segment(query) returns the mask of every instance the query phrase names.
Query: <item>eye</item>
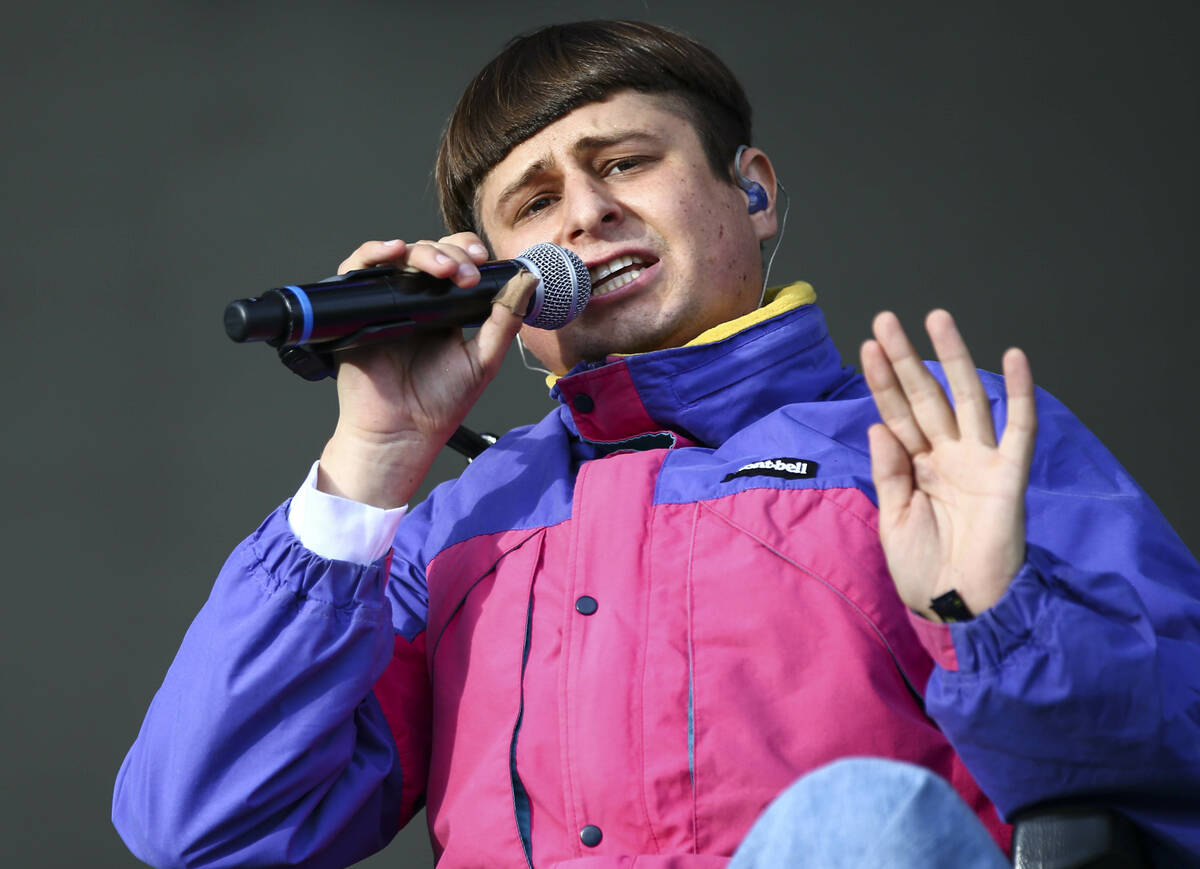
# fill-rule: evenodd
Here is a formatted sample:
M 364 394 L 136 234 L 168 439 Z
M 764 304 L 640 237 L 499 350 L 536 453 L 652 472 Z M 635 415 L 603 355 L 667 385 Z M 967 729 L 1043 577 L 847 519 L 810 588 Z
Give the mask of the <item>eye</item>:
M 607 176 L 626 173 L 641 166 L 647 162 L 646 158 L 638 157 L 624 157 L 612 161 L 604 167 L 604 174 Z
M 538 196 L 530 201 L 519 210 L 516 216 L 518 220 L 535 214 L 551 206 L 554 201 L 552 197 L 548 196 Z

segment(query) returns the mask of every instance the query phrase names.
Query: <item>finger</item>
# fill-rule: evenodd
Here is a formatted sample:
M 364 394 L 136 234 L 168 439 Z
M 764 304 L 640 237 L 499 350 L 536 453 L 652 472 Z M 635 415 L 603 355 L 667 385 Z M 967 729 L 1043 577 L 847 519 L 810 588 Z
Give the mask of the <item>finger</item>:
M 897 523 L 911 501 L 913 492 L 913 481 L 912 466 L 909 454 L 887 426 L 875 423 L 868 429 L 872 478 L 875 486 L 879 510 L 880 529 L 892 527 Z
M 391 262 L 403 262 L 408 249 L 406 243 L 398 238 L 387 241 L 369 241 L 362 244 L 348 257 L 339 265 L 337 274 L 344 274 L 350 271 L 360 269 Z
M 995 430 L 988 399 L 969 351 L 952 317 L 947 311 L 939 309 L 931 312 L 926 319 L 926 328 L 938 359 L 946 375 L 954 400 L 954 415 L 961 434 L 988 446 L 995 446 Z
M 507 302 L 499 298 L 493 305 L 488 318 L 481 326 L 471 341 L 475 345 L 477 357 L 480 365 L 489 375 L 497 369 L 523 323 L 523 317 L 515 310 L 525 310 L 525 304 L 513 305 L 511 300 Z M 515 298 L 524 294 L 526 300 L 538 283 L 538 279 L 525 272 L 513 278 L 506 290 L 511 289 Z
M 890 363 L 915 419 L 924 436 L 932 443 L 948 438 L 956 438 L 959 434 L 957 425 L 941 385 L 932 376 L 915 351 L 895 314 L 885 311 L 876 316 L 873 325 L 874 335 Z
M 424 240 L 411 244 L 406 262 L 409 266 L 438 277 L 450 279 L 457 285 L 464 288 L 474 286 L 480 280 L 480 273 L 470 253 L 457 245 L 447 242 Z
M 474 263 L 481 264 L 489 260 L 490 256 L 487 247 L 476 233 L 470 232 L 460 232 L 441 238 L 440 243 L 450 244 L 465 250 L 470 256 Z
M 1037 432 L 1037 418 L 1035 392 L 1030 365 L 1024 352 L 1017 348 L 1010 348 L 1003 357 L 1003 372 L 1005 377 L 1007 396 L 1007 419 L 999 447 L 1001 452 L 1027 471 L 1031 463 Z
M 876 341 L 868 340 L 861 346 L 860 355 L 863 372 L 882 420 L 887 427 L 909 454 L 915 454 L 929 450 L 929 444 L 916 421 L 907 398 L 884 351 Z

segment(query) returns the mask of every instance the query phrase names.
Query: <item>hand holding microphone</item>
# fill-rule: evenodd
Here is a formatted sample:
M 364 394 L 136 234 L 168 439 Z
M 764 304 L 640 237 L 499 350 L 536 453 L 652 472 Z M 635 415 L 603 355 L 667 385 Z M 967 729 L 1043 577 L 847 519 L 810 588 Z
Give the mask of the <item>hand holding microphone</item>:
M 385 265 L 353 270 L 319 283 L 276 288 L 259 297 L 234 301 L 227 306 L 224 318 L 227 335 L 236 342 L 265 341 L 273 345 L 329 344 L 335 350 L 390 340 L 413 331 L 481 324 L 513 278 L 524 271 L 537 279 L 528 303 L 521 303 L 523 322 L 538 328 L 556 329 L 575 318 L 590 298 L 590 276 L 576 253 L 548 242 L 531 246 L 514 259 L 484 263 L 478 267 L 479 280 L 468 288 L 413 268 Z M 504 299 L 515 314 L 516 293 Z
M 265 340 L 286 348 L 304 338 L 313 347 L 336 350 L 339 417 L 335 431 L 321 456 L 318 487 L 329 493 L 387 509 L 408 502 L 438 453 L 495 374 L 524 319 L 541 328 L 562 326 L 579 312 L 590 295 L 590 278 L 581 260 L 569 250 L 540 244 L 513 260 L 488 265 L 486 250 L 475 233 L 459 233 L 434 242 L 366 242 L 338 268 L 344 280 L 280 288 L 253 300 L 234 302 L 226 312 L 226 328 L 233 340 Z M 497 289 L 528 274 L 538 278 L 528 309 L 515 314 L 502 298 L 493 304 Z M 481 328 L 469 339 L 451 326 L 476 325 Z

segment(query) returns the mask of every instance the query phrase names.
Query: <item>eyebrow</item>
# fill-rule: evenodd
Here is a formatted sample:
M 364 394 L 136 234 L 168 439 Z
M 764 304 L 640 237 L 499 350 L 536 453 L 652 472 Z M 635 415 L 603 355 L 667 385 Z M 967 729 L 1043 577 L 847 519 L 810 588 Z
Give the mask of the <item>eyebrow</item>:
M 644 129 L 629 129 L 627 130 L 618 130 L 608 135 L 583 137 L 576 141 L 572 147 L 572 151 L 578 154 L 586 151 L 599 149 L 633 140 L 640 140 L 657 142 L 662 138 Z
M 661 138 L 650 132 L 639 129 L 621 130 L 605 135 L 582 137 L 572 144 L 571 151 L 577 155 L 634 140 L 657 142 Z M 501 208 L 522 189 L 526 187 L 539 175 L 555 167 L 556 163 L 553 157 L 537 159 L 527 167 L 518 178 L 502 191 L 497 201 L 497 209 Z
M 530 164 L 518 178 L 504 189 L 497 200 L 497 209 L 501 208 L 522 189 L 529 185 L 537 176 L 554 167 L 556 164 L 553 158 L 541 158 Z

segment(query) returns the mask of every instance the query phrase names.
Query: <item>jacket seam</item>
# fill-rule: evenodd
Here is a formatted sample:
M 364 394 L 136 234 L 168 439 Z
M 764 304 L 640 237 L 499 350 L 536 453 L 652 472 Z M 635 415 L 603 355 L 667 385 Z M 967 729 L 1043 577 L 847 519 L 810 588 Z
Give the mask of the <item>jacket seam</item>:
M 515 544 L 498 555 L 489 567 L 465 588 L 459 600 L 438 629 L 438 635 L 429 652 L 430 670 L 431 676 L 436 658 L 436 654 L 446 630 L 476 586 L 494 572 L 501 561 L 514 552 L 521 548 L 543 529 L 538 528 L 532 531 Z
M 640 697 L 638 725 L 639 729 L 641 771 L 640 780 L 642 785 L 640 789 L 642 805 L 646 822 L 656 853 L 661 853 L 661 848 L 650 813 L 647 795 L 648 778 L 646 772 L 647 741 L 645 736 L 646 704 L 646 675 L 648 663 L 648 656 L 643 645 L 641 649 Z M 648 581 L 644 596 L 642 638 L 650 637 L 650 613 L 653 587 L 655 580 L 653 569 L 653 558 L 651 554 Z M 654 518 L 656 511 L 652 506 L 647 537 L 647 551 L 652 554 L 654 550 Z M 656 474 L 656 487 L 658 475 Z
M 572 497 L 572 521 L 568 558 L 568 574 L 565 579 L 564 620 L 559 685 L 560 747 L 564 777 L 563 800 L 571 851 L 575 857 L 583 856 L 579 836 L 571 836 L 569 830 L 579 830 L 579 808 L 575 785 L 576 775 L 571 740 L 571 708 L 568 703 L 568 691 L 573 655 L 573 643 L 575 622 L 570 616 L 570 608 L 576 592 L 576 584 L 579 571 L 577 562 L 580 557 L 579 537 L 585 524 L 583 513 L 584 504 L 582 495 L 585 479 L 590 473 L 590 466 L 586 463 L 580 467 L 576 476 Z
M 688 713 L 689 763 L 692 811 L 692 846 L 694 854 L 698 854 L 699 827 L 697 774 L 695 764 L 695 738 L 698 730 L 696 718 L 695 681 L 694 604 L 694 571 L 696 534 L 699 523 L 700 503 L 693 504 L 691 533 L 689 542 L 685 585 L 687 629 L 686 639 L 688 652 L 688 688 L 689 694 Z
M 338 604 L 332 600 L 321 596 L 314 596 L 299 587 L 295 589 L 267 567 L 265 554 L 260 547 L 260 540 L 256 537 L 250 544 L 255 557 L 254 562 L 250 567 L 250 574 L 262 592 L 269 598 L 290 597 L 295 604 L 299 615 L 342 621 L 353 621 L 360 612 L 373 623 L 390 622 L 390 606 L 385 608 L 382 604 L 352 598 L 346 604 Z M 372 568 L 363 568 L 362 573 Z
M 914 700 L 923 706 L 923 694 L 917 690 L 905 672 L 896 653 L 882 630 L 864 610 L 840 589 L 811 569 L 783 553 L 756 534 L 729 517 L 721 513 L 706 502 L 697 502 L 698 506 L 703 507 L 722 521 L 745 534 L 781 559 L 817 581 L 855 611 L 872 630 L 880 643 L 890 656 L 899 675 L 914 696 Z

